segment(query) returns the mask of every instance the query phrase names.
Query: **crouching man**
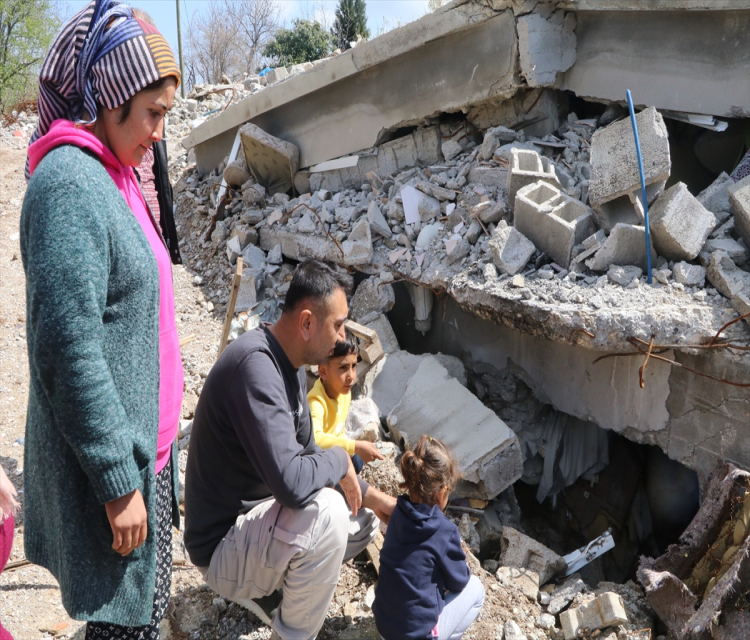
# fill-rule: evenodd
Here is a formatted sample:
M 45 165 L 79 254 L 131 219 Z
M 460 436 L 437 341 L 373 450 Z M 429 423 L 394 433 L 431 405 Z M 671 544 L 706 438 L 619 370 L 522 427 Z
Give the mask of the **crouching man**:
M 293 275 L 281 317 L 275 325 L 264 325 L 239 337 L 220 357 L 205 382 L 195 414 L 186 473 L 185 547 L 209 586 L 221 596 L 246 606 L 274 628 L 273 639 L 302 640 L 314 638 L 322 625 L 338 581 L 341 564 L 363 550 L 376 535 L 379 517 L 387 521 L 396 501 L 358 478 L 347 451 L 340 447 L 322 450 L 315 444 L 307 400 L 305 364 L 324 363 L 337 341 L 345 339 L 348 278 L 326 263 L 312 260 L 299 264 Z M 338 484 L 347 500 L 333 488 Z M 280 604 L 278 589 L 284 588 Z

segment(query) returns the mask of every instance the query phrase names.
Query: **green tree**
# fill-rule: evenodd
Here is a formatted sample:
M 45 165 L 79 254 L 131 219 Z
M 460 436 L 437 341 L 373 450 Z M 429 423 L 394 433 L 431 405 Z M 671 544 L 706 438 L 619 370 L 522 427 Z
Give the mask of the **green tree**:
M 278 66 L 288 66 L 317 60 L 326 56 L 330 53 L 332 46 L 332 37 L 318 22 L 300 19 L 294 19 L 292 30 L 283 28 L 277 30 L 272 41 L 265 47 L 263 55 L 276 61 Z
M 366 4 L 365 0 L 339 0 L 339 4 L 335 14 L 335 21 L 332 30 L 332 34 L 338 47 L 343 50 L 350 48 L 350 43 L 356 41 L 359 35 L 365 39 L 369 38 L 370 32 L 367 26 L 366 8 Z
M 3 112 L 20 100 L 31 97 L 35 94 L 38 71 L 43 58 L 60 26 L 59 18 L 51 0 L 0 0 L 0 112 Z

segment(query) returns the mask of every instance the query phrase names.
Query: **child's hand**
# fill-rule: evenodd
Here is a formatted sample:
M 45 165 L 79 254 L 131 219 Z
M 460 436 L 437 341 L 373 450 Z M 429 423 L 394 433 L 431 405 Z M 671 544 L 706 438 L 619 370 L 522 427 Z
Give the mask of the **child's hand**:
M 375 445 L 374 443 L 362 440 L 355 440 L 355 453 L 361 457 L 365 464 L 375 460 L 384 460 L 383 456 Z
M 17 494 L 14 486 L 5 473 L 2 467 L 0 467 L 0 522 L 17 512 L 20 506 L 16 499 Z

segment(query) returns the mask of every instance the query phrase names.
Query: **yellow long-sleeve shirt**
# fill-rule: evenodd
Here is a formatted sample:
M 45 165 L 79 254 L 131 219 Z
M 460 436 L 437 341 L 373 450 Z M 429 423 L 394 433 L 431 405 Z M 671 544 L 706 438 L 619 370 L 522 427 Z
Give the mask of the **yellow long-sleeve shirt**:
M 318 379 L 307 396 L 312 420 L 312 424 L 316 443 L 323 449 L 339 446 L 345 449 L 350 456 L 355 454 L 355 441 L 344 436 L 344 429 L 351 403 L 351 393 L 343 394 L 336 400 L 330 398 L 325 391 L 322 381 Z

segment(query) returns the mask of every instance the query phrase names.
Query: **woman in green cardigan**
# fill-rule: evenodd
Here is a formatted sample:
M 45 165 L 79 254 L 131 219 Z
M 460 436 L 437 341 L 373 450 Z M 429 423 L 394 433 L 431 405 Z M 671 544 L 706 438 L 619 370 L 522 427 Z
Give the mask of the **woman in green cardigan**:
M 170 48 L 153 26 L 133 16 L 132 10 L 117 0 L 95 0 L 65 25 L 41 68 L 39 92 L 40 123 L 29 149 L 27 172 L 29 183 L 21 216 L 21 246 L 27 285 L 27 324 L 30 382 L 25 445 L 24 541 L 27 558 L 51 571 L 60 584 L 63 604 L 72 618 L 88 621 L 86 639 L 157 638 L 170 593 L 172 524 L 179 526 L 175 441 L 182 402 L 182 366 L 175 322 L 170 259 L 166 244 L 132 173 L 149 147 L 161 139 L 164 116 L 171 106 L 180 77 Z

